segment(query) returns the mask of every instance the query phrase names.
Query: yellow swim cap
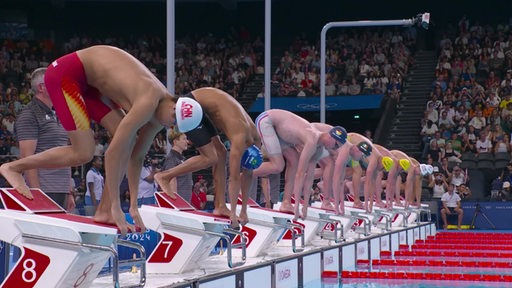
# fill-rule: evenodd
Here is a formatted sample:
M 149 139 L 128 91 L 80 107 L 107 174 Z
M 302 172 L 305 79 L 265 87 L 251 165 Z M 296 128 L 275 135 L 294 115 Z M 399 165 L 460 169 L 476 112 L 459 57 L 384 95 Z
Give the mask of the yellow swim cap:
M 404 171 L 408 171 L 408 170 L 410 167 L 410 161 L 406 159 L 400 159 L 399 162 L 400 166 Z
M 392 167 L 394 163 L 394 162 L 390 157 L 386 156 L 384 156 L 381 161 L 383 167 L 386 172 L 389 172 Z

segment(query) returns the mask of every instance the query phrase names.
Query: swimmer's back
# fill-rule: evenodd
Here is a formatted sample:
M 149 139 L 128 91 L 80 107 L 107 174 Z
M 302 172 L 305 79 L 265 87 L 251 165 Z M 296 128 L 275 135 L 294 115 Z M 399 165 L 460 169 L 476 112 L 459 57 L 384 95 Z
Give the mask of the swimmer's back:
M 251 145 L 260 142 L 260 138 L 253 121 L 238 101 L 233 97 L 227 93 L 219 89 L 210 87 L 195 89 L 192 93 L 197 102 L 200 104 L 218 130 L 222 131 L 230 139 L 235 136 L 244 135 L 246 139 L 246 144 Z
M 168 95 L 170 95 L 163 84 L 137 59 L 123 50 L 112 46 L 101 45 L 89 47 L 76 52 L 83 65 L 86 75 L 88 84 L 98 89 L 101 94 L 109 98 L 121 106 L 124 110 L 129 110 L 133 104 L 139 101 L 149 101 L 154 100 L 158 101 Z

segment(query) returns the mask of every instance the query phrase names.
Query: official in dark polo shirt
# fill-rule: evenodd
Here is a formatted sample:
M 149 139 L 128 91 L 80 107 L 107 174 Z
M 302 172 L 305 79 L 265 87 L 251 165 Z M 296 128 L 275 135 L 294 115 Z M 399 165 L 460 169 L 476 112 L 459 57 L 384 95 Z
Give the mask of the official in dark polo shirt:
M 187 137 L 185 134 L 175 131 L 171 131 L 169 135 L 169 140 L 172 144 L 172 148 L 166 157 L 164 164 L 163 170 L 167 170 L 176 166 L 182 163 L 186 160 L 183 155 L 183 151 L 187 150 L 188 146 L 188 142 Z M 192 173 L 186 173 L 175 178 L 171 180 L 172 193 L 177 193 L 187 201 L 189 202 L 191 201 L 193 182 L 192 177 Z
M 47 68 L 39 68 L 34 70 L 31 76 L 31 88 L 34 94 L 32 101 L 22 110 L 18 116 L 14 125 L 14 129 L 16 137 L 19 142 L 20 158 L 26 157 L 58 146 L 63 146 L 68 144 L 68 139 L 66 131 L 63 128 L 52 109 L 52 104 L 47 92 L 44 82 L 44 74 Z M 25 179 L 29 187 L 34 188 L 39 188 L 65 209 L 67 206 L 67 202 L 70 191 L 71 168 L 60 168 L 58 169 L 38 169 L 28 170 L 24 172 Z M 72 201 L 72 197 L 69 197 L 69 201 Z

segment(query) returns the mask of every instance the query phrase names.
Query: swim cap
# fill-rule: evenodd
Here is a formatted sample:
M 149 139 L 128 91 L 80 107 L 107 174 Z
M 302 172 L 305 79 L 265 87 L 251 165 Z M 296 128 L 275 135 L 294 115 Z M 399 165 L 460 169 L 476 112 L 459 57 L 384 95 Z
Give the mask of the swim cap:
M 335 126 L 330 130 L 329 135 L 337 141 L 343 144 L 345 144 L 345 143 L 347 139 L 347 132 L 344 127 L 339 126 Z
M 421 176 L 425 176 L 429 175 L 428 168 L 429 165 L 425 164 L 420 164 L 420 172 Z M 433 168 L 432 169 L 433 171 Z
M 241 160 L 241 164 L 243 168 L 250 170 L 253 170 L 257 168 L 261 165 L 263 161 L 263 157 L 261 152 L 259 148 L 257 146 L 253 145 L 246 150 L 242 156 Z
M 191 98 L 185 97 L 180 97 L 176 104 L 176 118 L 178 130 L 183 133 L 188 132 L 198 127 L 201 122 L 203 116 L 203 112 L 202 108 L 198 102 Z
M 434 174 L 434 166 L 433 166 L 429 164 L 427 164 L 427 175 L 431 175 Z
M 406 159 L 400 159 L 399 162 L 400 167 L 405 171 L 408 171 L 410 167 L 410 161 Z
M 383 158 L 382 156 L 381 162 L 383 167 L 386 172 L 389 172 L 390 170 L 393 166 L 394 162 L 390 157 L 386 156 L 384 156 Z
M 364 157 L 368 157 L 370 156 L 372 151 L 372 147 L 368 142 L 364 141 L 361 142 L 357 144 L 357 148 L 366 156 Z

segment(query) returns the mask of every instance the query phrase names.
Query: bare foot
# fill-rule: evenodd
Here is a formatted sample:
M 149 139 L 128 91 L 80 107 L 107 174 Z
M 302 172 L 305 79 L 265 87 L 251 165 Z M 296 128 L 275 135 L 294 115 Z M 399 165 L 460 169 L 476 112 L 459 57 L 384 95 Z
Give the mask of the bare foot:
M 339 203 L 338 205 L 334 205 L 334 210 L 336 215 L 341 215 L 342 217 L 345 213 L 344 206 L 344 202 Z
M 239 215 L 238 220 L 240 223 L 240 225 L 245 226 L 249 221 L 249 220 L 248 216 L 246 212 L 241 211 Z
M 371 203 L 365 203 L 364 206 L 366 212 L 368 213 L 372 213 L 373 209 L 373 204 Z
M 375 206 L 381 208 L 385 208 L 386 206 L 386 204 L 382 202 L 377 202 L 376 201 Z
M 172 179 L 166 179 L 161 172 L 154 174 L 154 179 L 159 186 L 162 191 L 167 194 L 173 199 L 176 199 L 176 197 L 172 191 L 171 185 L 170 184 L 170 180 Z
M 168 192 L 163 192 L 168 195 L 169 195 L 169 196 L 171 199 L 176 200 L 177 198 L 175 194 L 177 193 L 172 192 L 166 193 Z
M 294 211 L 294 215 L 295 215 L 293 220 L 295 220 L 295 221 L 299 219 L 300 218 L 302 218 L 299 211 L 299 204 L 297 204 L 296 206 L 295 204 Z
M 288 203 L 282 202 L 280 207 L 279 210 L 279 211 L 284 212 L 290 213 L 294 213 L 294 206 L 292 204 Z
M 334 205 L 327 199 L 325 199 L 322 201 L 321 208 L 327 210 L 332 210 L 330 211 L 334 210 Z
M 14 170 L 9 166 L 9 162 L 0 166 L 0 173 L 18 193 L 22 194 L 25 197 L 29 199 L 33 199 L 33 196 L 29 188 L 26 184 L 24 179 L 21 173 Z
M 98 208 L 93 218 L 94 221 L 100 223 L 104 223 L 113 225 L 117 226 L 121 235 L 125 236 L 127 232 L 135 232 L 136 230 L 134 225 L 129 224 L 126 220 L 125 215 L 120 208 L 112 208 L 109 213 L 105 211 L 100 211 Z M 140 216 L 137 210 L 137 214 L 140 221 L 142 223 Z M 145 226 L 144 229 L 145 231 Z
M 136 225 L 132 228 L 134 229 L 129 228 L 132 232 L 135 232 L 136 230 L 132 230 L 135 229 L 137 229 L 137 230 L 137 232 L 144 233 L 146 232 L 146 228 L 141 217 L 139 213 L 138 208 L 133 208 L 135 209 L 130 208 L 129 211 L 130 214 L 134 222 L 134 225 Z
M 303 205 L 302 208 L 302 217 L 301 217 L 304 221 L 307 217 L 308 206 L 307 205 Z
M 93 217 L 94 222 L 103 223 L 114 225 L 116 225 L 116 224 L 113 220 L 112 214 L 110 210 L 110 209 L 104 211 L 97 208 L 94 216 Z
M 363 203 L 361 201 L 355 202 L 354 200 L 352 207 L 354 208 L 363 209 L 364 207 L 363 208 Z
M 239 220 L 236 214 L 236 213 L 231 214 L 231 212 L 229 217 L 230 219 L 230 228 L 236 230 L 240 230 L 240 225 Z
M 136 230 L 134 225 L 128 223 L 126 220 L 125 214 L 123 212 L 120 208 L 112 208 L 112 219 L 117 227 L 121 235 L 124 236 L 129 232 L 135 232 Z
M 411 207 L 418 208 L 422 205 L 417 202 L 414 202 L 410 204 Z
M 400 207 L 404 207 L 404 204 L 400 201 L 395 201 L 395 204 L 393 204 Z
M 213 211 L 213 215 L 220 216 L 228 217 L 231 218 L 231 211 L 227 208 L 228 207 L 224 205 L 220 207 L 216 207 Z

